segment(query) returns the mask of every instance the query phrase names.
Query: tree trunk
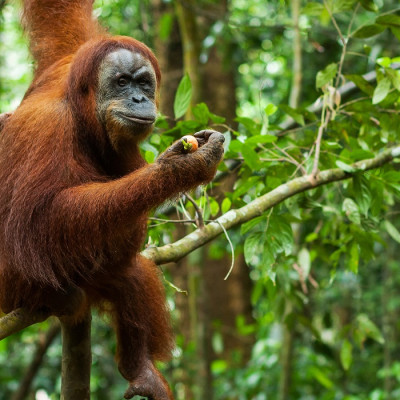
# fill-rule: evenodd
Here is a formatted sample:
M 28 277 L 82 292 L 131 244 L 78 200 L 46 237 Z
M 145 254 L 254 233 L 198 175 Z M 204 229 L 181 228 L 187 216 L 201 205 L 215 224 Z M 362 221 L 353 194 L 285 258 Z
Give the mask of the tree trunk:
M 289 102 L 290 107 L 295 108 L 299 106 L 301 96 L 302 82 L 302 55 L 301 34 L 299 25 L 299 21 L 301 4 L 301 0 L 291 0 L 291 8 L 294 28 L 293 47 L 293 55 L 292 78 L 292 82 L 290 95 Z
M 182 42 L 183 52 L 183 59 L 184 71 L 189 75 L 192 85 L 192 91 L 191 106 L 198 104 L 202 98 L 202 75 L 199 66 L 200 51 L 201 45 L 201 40 L 198 33 L 198 27 L 195 14 L 195 4 L 194 0 L 176 0 L 176 10 Z M 192 117 L 191 109 L 189 108 L 187 115 L 188 119 Z
M 160 0 L 152 0 L 152 9 L 154 13 L 155 25 L 158 29 L 155 39 L 155 52 L 161 68 L 162 74 L 160 101 L 159 107 L 162 114 L 173 120 L 174 118 L 174 110 L 173 108 L 176 91 L 183 74 L 183 55 L 181 39 L 177 19 L 175 14 L 175 10 L 172 3 L 167 3 Z M 160 29 L 163 17 L 167 18 L 171 18 L 171 22 L 170 31 L 168 37 L 162 37 Z

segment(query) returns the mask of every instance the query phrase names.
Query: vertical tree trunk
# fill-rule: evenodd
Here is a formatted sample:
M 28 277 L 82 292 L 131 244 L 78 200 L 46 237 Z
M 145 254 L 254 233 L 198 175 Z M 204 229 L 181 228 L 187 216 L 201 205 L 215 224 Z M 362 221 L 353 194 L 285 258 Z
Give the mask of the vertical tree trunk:
M 197 251 L 198 255 L 196 260 L 189 265 L 189 287 L 190 305 L 191 337 L 195 338 L 197 362 L 195 384 L 196 382 L 195 398 L 213 400 L 213 392 L 211 368 L 211 353 L 210 349 L 211 337 L 211 313 L 207 306 L 207 299 L 208 295 L 205 284 L 203 266 L 203 261 L 205 257 L 205 249 L 203 247 Z
M 289 98 L 289 105 L 294 108 L 299 107 L 302 85 L 302 55 L 301 36 L 299 22 L 301 4 L 301 0 L 291 0 L 291 9 L 294 29 L 293 44 L 293 55 L 292 78 L 292 83 Z M 294 327 L 289 327 L 287 323 L 283 323 L 282 327 L 283 333 L 282 347 L 280 357 L 280 362 L 282 371 L 280 378 L 279 391 L 278 400 L 289 400 L 292 373 L 295 331 Z M 299 243 L 300 228 L 300 224 L 293 224 L 292 227 L 296 243 Z M 288 306 L 292 309 L 292 304 Z M 286 302 L 290 302 L 289 298 Z
M 291 107 L 296 108 L 299 106 L 301 96 L 302 80 L 302 57 L 301 34 L 299 24 L 300 11 L 301 5 L 301 0 L 291 0 L 291 9 L 293 21 L 294 30 L 293 47 L 293 56 L 292 77 L 291 94 L 290 92 L 289 104 Z
M 280 380 L 279 389 L 278 400 L 289 400 L 290 396 L 291 379 L 292 375 L 293 354 L 294 348 L 293 344 L 294 340 L 294 334 L 293 329 L 288 328 L 287 324 L 283 324 L 283 336 L 281 354 L 280 358 L 281 370 L 281 376 Z
M 198 27 L 195 14 L 195 4 L 194 0 L 176 0 L 176 12 L 178 20 L 182 41 L 184 66 L 184 70 L 190 77 L 192 85 L 192 93 L 191 106 L 198 104 L 202 98 L 202 75 L 199 67 L 200 49 L 201 40 L 200 40 L 198 32 Z M 190 108 L 187 115 L 189 118 L 192 116 Z
M 181 39 L 177 20 L 174 7 L 172 3 L 167 3 L 161 0 L 152 0 L 152 5 L 154 24 L 158 29 L 155 38 L 155 52 L 161 68 L 162 76 L 159 108 L 162 114 L 163 114 L 173 121 L 174 117 L 174 111 L 173 107 L 176 90 L 183 74 L 183 53 Z M 164 16 L 169 16 L 171 19 L 170 31 L 168 37 L 162 37 L 160 28 L 162 25 L 162 21 Z
M 77 323 L 71 322 L 67 317 L 61 319 L 62 339 L 62 377 L 61 400 L 90 400 L 90 381 L 91 359 L 91 316 L 89 313 L 82 322 Z

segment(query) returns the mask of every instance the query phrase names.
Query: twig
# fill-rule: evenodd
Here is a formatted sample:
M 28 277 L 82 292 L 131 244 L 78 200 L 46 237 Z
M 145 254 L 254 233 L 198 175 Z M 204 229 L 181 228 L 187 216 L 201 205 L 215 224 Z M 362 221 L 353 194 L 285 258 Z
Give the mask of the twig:
M 357 12 L 359 7 L 359 3 L 358 2 L 352 14 L 352 16 L 348 27 L 347 34 L 346 38 L 344 39 L 342 52 L 341 53 L 337 75 L 336 77 L 335 88 L 337 90 L 342 75 L 342 71 L 345 57 L 347 53 L 347 48 L 349 40 L 351 36 L 351 29 Z M 334 23 L 336 22 L 334 19 L 333 15 L 331 15 L 332 20 L 333 19 Z
M 154 227 L 162 225 L 169 223 L 180 224 L 196 224 L 196 220 L 192 219 L 184 220 L 175 220 L 163 219 L 154 217 L 150 217 L 149 220 L 161 222 L 157 224 L 150 224 L 149 227 Z
M 328 6 L 326 0 L 324 0 L 324 5 L 328 12 L 333 23 L 344 46 L 346 45 L 346 41 L 337 23 L 335 18 L 334 17 L 332 12 Z
M 315 143 L 314 143 L 309 151 L 307 156 L 306 157 L 302 162 L 301 165 L 303 166 L 311 157 L 314 151 L 315 147 Z M 296 175 L 299 168 L 298 168 L 291 174 L 290 178 L 291 178 Z
M 180 199 L 179 197 L 179 202 L 181 206 L 182 210 L 183 213 L 188 220 L 192 218 L 191 217 L 187 210 L 186 209 L 184 204 L 181 197 Z M 196 226 L 197 226 L 195 222 L 193 225 Z
M 289 160 L 287 161 L 289 161 L 295 165 L 296 165 L 296 167 L 302 171 L 303 175 L 306 175 L 307 173 L 304 167 L 292 156 L 282 148 L 281 148 L 274 143 L 273 144 L 273 145 L 276 149 L 277 150 L 284 154 Z
M 164 280 L 166 284 L 176 291 L 176 292 L 184 294 L 187 296 L 188 295 L 188 291 L 180 288 L 179 287 L 175 285 L 165 277 L 165 274 L 163 269 L 160 265 L 158 266 L 162 274 Z
M 195 209 L 196 215 L 196 222 L 197 226 L 201 228 L 204 227 L 204 222 L 202 213 L 202 209 L 200 208 L 196 202 L 189 194 L 185 194 L 186 198 L 192 203 Z
M 311 178 L 314 179 L 318 173 L 318 171 L 320 152 L 321 144 L 323 133 L 327 126 L 330 120 L 331 112 L 332 111 L 327 110 L 326 113 L 325 118 L 323 115 L 323 120 L 318 130 L 318 133 L 317 138 L 315 144 L 315 155 L 313 169 L 311 174 Z
M 230 246 L 232 258 L 231 265 L 229 270 L 227 274 L 224 279 L 226 281 L 232 272 L 234 267 L 235 258 L 234 253 L 234 247 L 226 230 L 219 220 L 216 220 L 217 222 L 221 227 L 227 239 Z
M 318 283 L 313 277 L 311 274 L 312 273 L 309 273 L 308 278 L 308 279 L 311 284 L 315 289 L 319 288 L 319 284 Z
M 308 293 L 308 289 L 305 280 L 304 272 L 302 268 L 296 263 L 295 264 L 294 262 L 293 267 L 298 274 L 301 287 L 304 294 L 306 294 Z

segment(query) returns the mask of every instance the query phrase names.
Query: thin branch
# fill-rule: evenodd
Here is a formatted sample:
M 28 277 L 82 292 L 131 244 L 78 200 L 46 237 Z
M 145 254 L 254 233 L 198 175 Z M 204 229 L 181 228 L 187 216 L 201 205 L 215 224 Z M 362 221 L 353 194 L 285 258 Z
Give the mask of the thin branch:
M 336 30 L 337 30 L 339 36 L 344 46 L 346 45 L 346 41 L 336 21 L 330 8 L 329 8 L 327 3 L 326 0 L 324 0 L 324 5 L 328 12 Z
M 150 217 L 149 220 L 157 222 L 160 222 L 158 223 L 150 224 L 149 227 L 155 227 L 170 223 L 179 224 L 196 224 L 196 220 L 194 219 L 185 220 L 161 219 L 163 218 Z
M 303 166 L 298 161 L 282 148 L 281 148 L 278 146 L 273 142 L 273 146 L 275 147 L 277 151 L 279 151 L 285 155 L 288 159 L 288 161 L 295 165 L 296 167 L 302 171 L 303 175 L 306 175 L 307 173 L 307 172 Z
M 352 165 L 352 172 L 347 172 L 340 169 L 333 169 L 322 171 L 313 179 L 311 175 L 299 177 L 279 186 L 268 193 L 256 199 L 240 209 L 231 210 L 226 213 L 213 222 L 208 224 L 203 229 L 198 229 L 179 240 L 171 244 L 156 248 L 149 248 L 143 251 L 142 255 L 152 260 L 157 264 L 163 264 L 177 261 L 196 249 L 209 242 L 223 232 L 221 225 L 227 230 L 250 220 L 261 215 L 267 210 L 289 198 L 301 192 L 333 182 L 351 178 L 357 172 L 362 172 L 379 167 L 390 162 L 395 158 L 400 157 L 400 145 L 386 150 L 381 153 L 374 158 L 364 160 L 357 162 Z
M 349 42 L 351 35 L 351 29 L 357 12 L 359 7 L 359 3 L 358 2 L 352 14 L 351 20 L 348 27 L 346 38 L 345 38 L 343 43 L 343 47 L 339 64 L 336 80 L 335 85 L 335 89 L 337 89 L 339 85 L 340 80 L 342 76 L 342 72 L 343 68 L 344 60 L 347 53 L 348 42 Z M 333 18 L 333 15 L 330 17 Z
M 217 221 L 221 227 L 227 239 L 230 246 L 232 258 L 232 260 L 230 268 L 224 279 L 225 280 L 229 279 L 228 278 L 231 274 L 233 270 L 235 261 L 234 248 L 234 247 L 226 230 L 222 224 L 217 219 Z
M 323 116 L 323 120 L 319 128 L 317 138 L 315 144 L 315 155 L 312 173 L 311 174 L 314 180 L 318 172 L 318 169 L 319 161 L 321 144 L 323 133 L 327 127 L 328 124 L 330 120 L 331 112 L 327 111 L 325 116 Z
M 196 214 L 196 225 L 201 228 L 202 227 L 204 227 L 203 213 L 201 208 L 200 208 L 196 202 L 190 195 L 186 193 L 185 196 L 192 204 L 194 206 Z

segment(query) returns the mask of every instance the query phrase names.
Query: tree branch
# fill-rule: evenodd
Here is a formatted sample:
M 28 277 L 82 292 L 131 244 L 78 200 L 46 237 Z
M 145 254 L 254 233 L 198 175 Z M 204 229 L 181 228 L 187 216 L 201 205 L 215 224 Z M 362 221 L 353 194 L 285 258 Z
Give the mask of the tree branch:
M 8 314 L 0 319 L 0 340 L 1 340 L 29 326 L 43 321 L 47 319 L 50 315 L 49 313 L 37 311 L 33 313 L 24 309 L 20 308 Z
M 395 158 L 400 157 L 400 145 L 386 150 L 374 158 L 364 160 L 357 162 L 352 165 L 352 172 L 347 172 L 340 169 L 333 169 L 322 171 L 315 176 L 315 179 L 310 175 L 300 177 L 283 184 L 266 194 L 256 199 L 242 208 L 235 210 L 231 210 L 217 219 L 217 220 L 208 224 L 201 229 L 197 229 L 181 239 L 171 244 L 156 248 L 149 248 L 143 251 L 142 255 L 152 260 L 157 264 L 163 264 L 177 261 L 194 250 L 209 242 L 223 232 L 222 226 L 226 229 L 232 228 L 263 214 L 267 210 L 273 207 L 287 199 L 299 193 L 336 181 L 347 179 L 351 177 L 357 172 L 361 172 L 377 168 L 392 161 Z

